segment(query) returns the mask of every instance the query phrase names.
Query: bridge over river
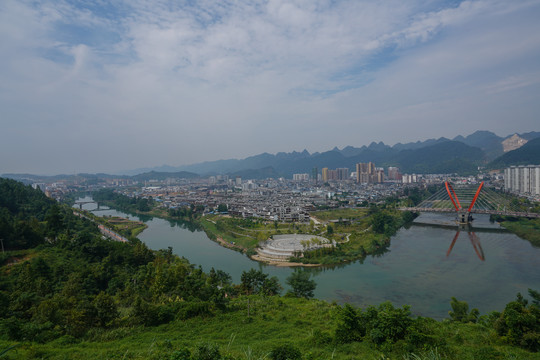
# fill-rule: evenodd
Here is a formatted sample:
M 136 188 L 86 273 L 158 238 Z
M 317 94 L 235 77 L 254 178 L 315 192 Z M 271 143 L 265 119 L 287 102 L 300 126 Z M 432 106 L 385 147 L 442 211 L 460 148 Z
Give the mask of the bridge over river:
M 110 208 L 109 207 L 101 208 L 101 204 L 99 202 L 92 200 L 79 200 L 81 201 L 76 201 L 74 205 L 78 205 L 79 206 L 79 210 L 82 210 L 84 205 L 89 204 L 96 204 L 96 208 L 91 210 L 87 209 L 85 210 L 94 212 L 95 211 L 103 211 L 110 210 Z
M 479 214 L 500 215 L 507 216 L 531 218 L 540 218 L 540 214 L 526 211 L 513 201 L 515 197 L 509 194 L 498 192 L 484 186 L 484 182 L 480 183 L 478 188 L 465 185 L 452 186 L 449 182 L 445 182 L 443 188 L 416 206 L 412 207 L 404 207 L 399 210 L 405 211 L 422 212 L 453 213 L 457 215 L 457 223 L 464 224 L 470 223 L 473 219 L 472 213 Z

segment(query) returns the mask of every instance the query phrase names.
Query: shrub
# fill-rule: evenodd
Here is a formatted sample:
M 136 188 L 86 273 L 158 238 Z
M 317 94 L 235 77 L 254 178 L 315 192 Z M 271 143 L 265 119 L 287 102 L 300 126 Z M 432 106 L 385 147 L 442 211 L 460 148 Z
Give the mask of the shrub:
M 540 351 L 540 308 L 535 304 L 527 306 L 528 301 L 524 299 L 522 295 L 518 293 L 516 300 L 508 303 L 498 319 L 495 322 L 495 328 L 498 334 L 502 336 L 503 340 L 511 344 L 520 346 L 532 351 Z
M 173 352 L 170 357 L 170 360 L 190 360 L 191 358 L 191 352 L 187 349 L 181 349 Z
M 302 355 L 299 349 L 290 344 L 286 344 L 274 348 L 269 355 L 272 360 L 298 360 L 302 359 Z
M 338 317 L 338 325 L 335 333 L 336 341 L 343 343 L 355 341 L 360 341 L 366 334 L 376 344 L 380 345 L 386 342 L 393 343 L 399 340 L 405 339 L 409 332 L 409 327 L 413 324 L 413 320 L 410 316 L 410 309 L 407 305 L 400 308 L 395 308 L 390 302 L 386 302 L 379 305 L 379 307 L 370 306 L 365 311 L 357 310 L 348 304 L 341 308 Z
M 400 308 L 394 308 L 390 302 L 385 302 L 379 305 L 379 308 L 372 312 L 374 315 L 376 312 L 376 317 L 369 316 L 365 319 L 369 321 L 369 327 L 371 328 L 370 335 L 373 342 L 377 344 L 381 344 L 384 342 L 394 342 L 401 339 L 404 339 L 407 334 L 409 326 L 411 325 L 413 321 L 410 317 L 410 309 L 407 305 Z M 366 314 L 370 313 L 369 308 Z
M 198 345 L 198 346 L 194 354 L 193 359 L 194 360 L 218 360 L 222 359 L 222 357 L 220 353 L 219 348 L 216 344 L 206 343 Z
M 339 311 L 338 318 L 338 324 L 335 333 L 335 337 L 337 342 L 343 343 L 347 343 L 355 341 L 360 341 L 365 334 L 366 330 L 365 326 L 361 324 L 359 315 L 357 311 L 354 307 L 349 304 L 345 304 Z

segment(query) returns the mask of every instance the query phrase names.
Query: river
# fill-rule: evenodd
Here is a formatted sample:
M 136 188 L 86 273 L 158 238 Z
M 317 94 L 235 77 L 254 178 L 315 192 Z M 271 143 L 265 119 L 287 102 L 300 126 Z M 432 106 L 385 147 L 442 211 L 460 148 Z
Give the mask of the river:
M 349 263 L 342 266 L 330 268 L 307 268 L 314 276 L 317 286 L 315 293 L 316 298 L 342 303 L 347 302 L 360 306 L 375 304 L 388 300 L 395 305 L 409 304 L 414 314 L 432 317 L 439 320 L 448 317 L 451 297 L 468 302 L 470 308 L 478 308 L 482 315 L 494 310 L 502 311 L 506 303 L 513 300 L 518 292 L 526 295 L 528 288 L 540 290 L 540 249 L 515 235 L 501 230 L 497 224 L 491 224 L 486 216 L 478 214 L 473 235 L 462 229 L 456 238 L 457 227 L 427 226 L 419 223 L 451 224 L 452 214 L 422 214 L 411 227 L 400 229 L 392 239 L 387 252 L 378 256 L 369 256 L 362 262 Z M 225 271 L 231 275 L 235 283 L 240 283 L 241 272 L 253 268 L 260 269 L 272 276 L 277 276 L 282 286 L 286 287 L 285 280 L 294 269 L 269 266 L 251 260 L 241 253 L 227 249 L 210 240 L 203 231 L 195 231 L 186 228 L 183 224 L 158 218 L 142 219 L 149 227 L 137 237 L 153 249 L 172 247 L 174 253 L 188 259 L 191 263 L 199 265 L 206 271 L 213 267 Z M 104 210 L 94 213 L 99 216 L 108 215 L 139 219 L 138 217 L 114 210 Z M 96 204 L 87 204 L 82 208 L 93 209 Z M 92 198 L 80 199 L 86 201 Z

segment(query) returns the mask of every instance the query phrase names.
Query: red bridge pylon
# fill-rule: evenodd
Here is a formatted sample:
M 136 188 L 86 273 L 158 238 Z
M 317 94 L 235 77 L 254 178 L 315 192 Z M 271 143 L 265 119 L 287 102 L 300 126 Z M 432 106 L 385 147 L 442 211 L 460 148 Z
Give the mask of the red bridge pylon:
M 484 182 L 481 182 L 476 192 L 474 197 L 469 206 L 465 211 L 462 207 L 457 196 L 457 195 L 452 186 L 447 180 L 445 186 L 449 197 L 452 202 L 457 213 L 457 222 L 461 224 L 466 224 L 470 223 L 473 219 L 471 214 L 471 210 L 472 210 L 477 199 L 484 184 Z

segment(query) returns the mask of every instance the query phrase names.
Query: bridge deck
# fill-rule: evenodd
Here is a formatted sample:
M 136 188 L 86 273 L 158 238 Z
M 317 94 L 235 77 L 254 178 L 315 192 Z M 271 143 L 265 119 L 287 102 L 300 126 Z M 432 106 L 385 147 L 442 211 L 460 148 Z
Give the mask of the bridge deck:
M 521 217 L 534 218 L 540 218 L 540 214 L 538 213 L 519 212 L 511 211 L 486 210 L 477 209 L 472 208 L 471 213 L 482 214 L 498 215 L 507 216 Z M 399 209 L 403 211 L 422 212 L 427 212 L 450 213 L 456 213 L 456 209 L 446 208 L 436 208 L 414 207 L 408 207 Z

